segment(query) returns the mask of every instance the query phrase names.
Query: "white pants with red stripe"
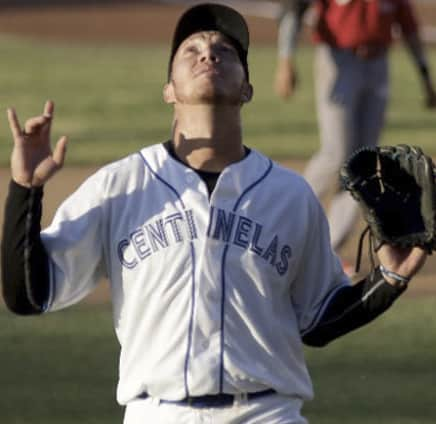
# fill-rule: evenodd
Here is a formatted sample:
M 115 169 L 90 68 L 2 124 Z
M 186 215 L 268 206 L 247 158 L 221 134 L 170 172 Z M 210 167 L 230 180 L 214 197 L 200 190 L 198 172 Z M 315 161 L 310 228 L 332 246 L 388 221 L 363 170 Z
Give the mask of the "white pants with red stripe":
M 131 401 L 127 406 L 124 419 L 124 424 L 308 424 L 307 420 L 300 415 L 303 400 L 277 394 L 271 395 L 250 400 L 235 400 L 232 406 L 208 408 L 196 408 L 163 402 L 155 398 Z

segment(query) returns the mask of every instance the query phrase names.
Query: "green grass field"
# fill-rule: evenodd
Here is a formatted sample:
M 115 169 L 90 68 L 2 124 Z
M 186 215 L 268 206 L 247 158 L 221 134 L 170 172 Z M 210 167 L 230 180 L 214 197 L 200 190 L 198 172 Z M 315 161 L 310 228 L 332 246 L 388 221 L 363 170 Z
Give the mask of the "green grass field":
M 1 422 L 7 424 L 120 424 L 123 410 L 114 402 L 117 374 L 118 345 L 113 332 L 109 305 L 82 305 L 68 310 L 33 318 L 15 317 L 0 309 L 0 354 L 2 393 L 0 400 Z M 433 424 L 436 420 L 436 404 L 434 400 L 436 328 L 436 298 L 410 298 L 399 300 L 390 311 L 373 323 L 321 349 L 307 348 L 307 357 L 316 392 L 316 399 L 306 405 L 305 413 L 312 424 Z
M 170 137 L 171 108 L 162 101 L 161 92 L 166 76 L 168 47 L 145 45 L 141 47 L 116 46 L 47 44 L 40 41 L 15 39 L 2 36 L 0 40 L 0 56 L 7 59 L 0 77 L 2 92 L 0 103 L 3 109 L 12 105 L 16 107 L 23 122 L 25 118 L 40 113 L 45 99 L 50 98 L 56 101 L 57 115 L 54 127 L 54 138 L 67 133 L 71 140 L 66 164 L 103 163 L 125 155 L 145 145 L 161 141 Z M 255 90 L 254 102 L 244 108 L 245 142 L 277 159 L 288 157 L 307 157 L 317 148 L 318 140 L 313 98 L 312 49 L 301 49 L 298 61 L 300 77 L 300 89 L 290 103 L 281 102 L 271 91 L 275 64 L 275 48 L 254 46 L 250 57 L 251 75 Z M 428 153 L 436 154 L 435 132 L 436 128 L 436 112 L 422 108 L 422 95 L 417 76 L 403 49 L 396 49 L 392 56 L 392 95 L 386 129 L 382 141 L 387 144 L 407 143 L 421 145 Z M 0 164 L 8 161 L 11 141 L 5 117 L 0 128 Z

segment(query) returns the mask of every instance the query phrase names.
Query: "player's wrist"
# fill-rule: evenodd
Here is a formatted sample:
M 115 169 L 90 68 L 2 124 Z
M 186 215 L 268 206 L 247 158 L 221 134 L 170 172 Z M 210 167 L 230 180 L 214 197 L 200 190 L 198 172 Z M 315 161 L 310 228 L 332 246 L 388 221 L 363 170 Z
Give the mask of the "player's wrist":
M 32 188 L 32 182 L 27 179 L 16 177 L 13 174 L 11 180 L 17 185 L 28 189 Z
M 385 281 L 392 285 L 393 286 L 399 288 L 403 288 L 407 287 L 411 279 L 410 277 L 407 277 L 399 274 L 388 269 L 382 265 L 381 266 L 380 264 L 379 269 Z

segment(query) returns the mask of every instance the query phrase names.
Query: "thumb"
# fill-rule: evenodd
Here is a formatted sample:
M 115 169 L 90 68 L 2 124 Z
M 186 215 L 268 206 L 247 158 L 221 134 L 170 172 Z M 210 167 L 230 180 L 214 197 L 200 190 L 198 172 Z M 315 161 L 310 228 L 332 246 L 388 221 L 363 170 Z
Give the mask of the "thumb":
M 53 159 L 56 164 L 60 168 L 63 166 L 66 154 L 68 139 L 66 136 L 62 136 L 57 142 L 53 152 Z

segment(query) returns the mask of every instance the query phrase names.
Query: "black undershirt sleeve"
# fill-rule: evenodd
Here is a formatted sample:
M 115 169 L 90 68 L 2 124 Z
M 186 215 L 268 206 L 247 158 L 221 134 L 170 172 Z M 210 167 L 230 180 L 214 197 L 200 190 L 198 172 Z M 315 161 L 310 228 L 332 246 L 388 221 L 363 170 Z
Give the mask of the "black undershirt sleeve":
M 338 291 L 329 302 L 323 314 L 314 327 L 302 334 L 302 338 L 304 343 L 311 346 L 320 347 L 324 346 L 331 341 L 370 322 L 389 308 L 394 302 L 405 290 L 407 286 L 399 287 L 395 287 L 386 282 L 383 278 L 379 269 L 377 268 L 364 279 L 352 286 L 346 286 Z
M 1 252 L 3 292 L 3 296 L 6 304 L 11 311 L 21 315 L 41 314 L 45 309 L 50 295 L 50 290 L 48 256 L 40 238 L 41 224 L 43 187 L 26 188 L 11 181 L 9 187 L 9 191 L 5 206 Z

